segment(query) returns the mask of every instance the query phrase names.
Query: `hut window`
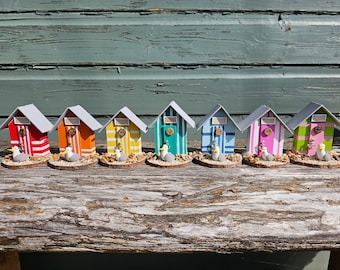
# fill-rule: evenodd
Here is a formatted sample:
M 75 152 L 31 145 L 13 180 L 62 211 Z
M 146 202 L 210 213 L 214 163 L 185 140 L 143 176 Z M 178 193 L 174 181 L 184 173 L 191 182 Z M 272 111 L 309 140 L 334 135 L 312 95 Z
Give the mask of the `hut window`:
M 223 125 L 227 124 L 227 118 L 225 117 L 212 117 L 211 122 L 212 120 L 212 125 Z
M 274 117 L 265 117 L 261 118 L 261 124 L 264 125 L 275 125 L 276 123 L 276 118 Z
M 64 124 L 67 126 L 79 126 L 80 124 L 80 119 L 76 117 L 65 117 L 64 120 Z
M 23 117 L 14 117 L 14 124 L 17 125 L 29 125 L 31 124 L 29 120 L 27 119 L 29 118 Z
M 327 116 L 326 114 L 315 114 L 313 115 L 312 116 L 311 121 L 314 122 L 326 122 Z
M 164 116 L 164 124 L 176 124 L 177 122 L 177 117 L 175 116 Z
M 115 118 L 114 121 L 115 126 L 129 126 L 130 122 L 128 118 Z

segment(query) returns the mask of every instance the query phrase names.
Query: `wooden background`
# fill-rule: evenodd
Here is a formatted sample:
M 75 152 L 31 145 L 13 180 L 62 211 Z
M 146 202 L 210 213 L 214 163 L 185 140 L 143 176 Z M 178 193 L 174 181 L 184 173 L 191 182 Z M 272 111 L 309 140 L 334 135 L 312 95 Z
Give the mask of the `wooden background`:
M 284 0 L 269 1 L 235 0 L 146 0 L 142 1 L 82 0 L 65 1 L 39 0 L 1 0 L 0 8 L 0 121 L 6 118 L 17 106 L 33 103 L 53 122 L 64 111 L 65 107 L 80 104 L 103 123 L 123 106 L 127 106 L 149 124 L 171 100 L 175 100 L 196 121 L 218 103 L 222 104 L 238 121 L 262 104 L 266 104 L 287 119 L 311 101 L 321 102 L 336 114 L 340 114 L 340 2 L 321 0 L 288 1 Z M 7 132 L 0 131 L 0 138 L 7 138 Z

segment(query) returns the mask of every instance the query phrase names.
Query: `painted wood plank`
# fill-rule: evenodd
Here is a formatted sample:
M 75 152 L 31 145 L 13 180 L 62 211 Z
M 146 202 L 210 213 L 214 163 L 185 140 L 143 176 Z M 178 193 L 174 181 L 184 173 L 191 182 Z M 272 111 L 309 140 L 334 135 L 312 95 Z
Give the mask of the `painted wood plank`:
M 275 64 L 335 64 L 340 62 L 340 55 L 339 51 L 340 43 L 340 16 L 293 15 L 233 14 L 153 14 L 145 17 L 134 13 L 111 13 L 90 16 L 79 13 L 65 13 L 46 15 L 30 14 L 0 14 L 0 27 L 1 37 L 0 64 L 80 64 L 84 65 L 91 64 L 178 64 L 264 64 L 268 65 Z
M 153 11 L 157 11 L 157 9 L 172 10 L 229 10 L 282 11 L 309 11 L 316 12 L 329 11 L 336 12 L 340 11 L 340 3 L 334 0 L 330 1 L 324 0 L 296 1 L 274 0 L 269 2 L 266 0 L 259 0 L 255 1 L 251 0 L 241 0 L 237 1 L 229 0 L 166 0 L 147 0 L 141 1 L 129 0 L 123 1 L 101 0 L 96 1 L 86 0 L 74 0 L 70 1 L 64 0 L 55 1 L 47 0 L 32 0 L 28 1 L 22 0 L 8 0 L 0 2 L 0 7 L 2 11 L 32 11 L 75 10 L 144 10 L 150 9 Z
M 21 170 L 11 170 L 1 167 L 0 198 L 0 250 L 9 249 L 20 251 L 43 251 L 150 252 L 164 253 L 197 252 L 209 252 L 226 253 L 231 252 L 339 249 L 340 226 L 338 169 L 323 170 L 294 165 L 280 169 L 258 169 L 243 165 L 239 168 L 231 168 L 227 170 L 211 169 L 193 164 L 184 169 L 163 170 L 144 165 L 128 170 L 114 170 L 98 165 L 90 169 L 71 172 L 60 171 L 45 167 Z
M 301 108 L 311 101 L 322 103 L 334 113 L 340 113 L 339 99 L 340 75 L 338 67 L 246 67 L 238 68 L 225 66 L 209 67 L 198 66 L 194 68 L 179 67 L 166 69 L 159 67 L 140 68 L 134 67 L 50 67 L 20 68 L 13 70 L 0 70 L 0 117 L 7 117 L 17 106 L 33 103 L 47 116 L 59 116 L 67 106 L 79 104 L 92 114 L 99 116 L 106 116 L 110 117 L 123 106 L 127 106 L 139 116 L 157 116 L 170 101 L 174 100 L 191 116 L 203 116 L 214 106 L 219 103 L 225 107 L 232 115 L 238 114 L 245 115 L 250 113 L 260 105 L 265 104 L 280 114 L 289 114 L 299 112 Z

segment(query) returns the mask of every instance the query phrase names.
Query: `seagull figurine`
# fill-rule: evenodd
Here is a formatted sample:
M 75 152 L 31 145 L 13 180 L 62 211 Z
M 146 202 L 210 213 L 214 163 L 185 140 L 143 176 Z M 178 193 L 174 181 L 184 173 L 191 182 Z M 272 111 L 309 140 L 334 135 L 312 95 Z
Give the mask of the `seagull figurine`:
M 115 148 L 115 157 L 116 161 L 126 161 L 128 159 L 128 155 L 124 154 L 121 154 L 120 148 L 118 144 Z
M 65 156 L 65 159 L 70 162 L 74 162 L 79 160 L 80 158 L 80 157 L 77 153 L 73 153 L 72 149 L 73 148 L 69 146 L 67 147 L 66 148 L 64 152 Z
M 225 157 L 224 155 L 220 153 L 220 149 L 216 142 L 214 141 L 212 145 L 212 151 L 211 151 L 212 153 L 211 158 L 216 161 L 225 161 Z
M 168 152 L 169 146 L 167 144 L 163 144 L 161 148 L 160 149 L 160 157 L 163 161 L 170 162 L 174 161 L 175 159 L 175 155 L 171 154 L 173 153 Z
M 328 161 L 331 160 L 332 156 L 325 151 L 325 144 L 321 143 L 320 143 L 317 148 L 316 155 L 317 159 L 320 160 Z
M 11 148 L 13 149 L 9 149 L 12 153 L 13 151 L 13 161 L 16 162 L 23 162 L 29 159 L 30 157 L 30 155 L 23 153 L 21 153 L 18 146 L 14 146 L 14 147 Z
M 261 150 L 262 154 L 261 156 L 263 160 L 268 161 L 272 161 L 274 160 L 274 156 L 273 155 L 268 153 L 267 148 L 268 147 L 262 146 Z

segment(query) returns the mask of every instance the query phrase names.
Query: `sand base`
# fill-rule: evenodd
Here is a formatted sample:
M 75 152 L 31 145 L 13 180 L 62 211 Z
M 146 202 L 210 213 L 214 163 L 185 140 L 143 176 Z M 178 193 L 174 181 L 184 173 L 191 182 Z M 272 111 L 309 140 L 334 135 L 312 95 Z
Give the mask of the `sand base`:
M 25 161 L 21 162 L 14 162 L 12 158 L 12 155 L 6 155 L 2 161 L 1 164 L 3 167 L 10 169 L 17 169 L 30 168 L 38 166 L 46 165 L 47 162 L 50 157 L 50 155 L 44 156 L 36 156 L 32 157 Z
M 250 154 L 252 155 L 243 155 L 243 163 L 250 166 L 260 168 L 279 168 L 286 167 L 290 162 L 288 155 L 284 154 L 281 156 L 274 156 L 274 160 L 273 161 L 269 161 L 261 160 L 263 159 L 255 154 Z

